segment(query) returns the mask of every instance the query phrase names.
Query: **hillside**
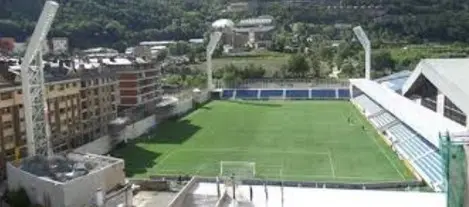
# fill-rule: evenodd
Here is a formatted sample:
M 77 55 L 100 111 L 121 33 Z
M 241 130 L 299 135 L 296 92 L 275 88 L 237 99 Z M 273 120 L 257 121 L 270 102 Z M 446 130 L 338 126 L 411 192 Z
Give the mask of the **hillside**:
M 61 7 L 50 34 L 52 36 L 65 36 L 69 38 L 71 46 L 81 48 L 96 46 L 109 46 L 121 50 L 128 46 L 144 40 L 164 40 L 169 39 L 182 40 L 202 36 L 212 21 L 220 17 L 236 18 L 261 14 L 274 15 L 281 28 L 295 22 L 319 24 L 347 23 L 355 25 L 360 24 L 366 28 L 374 40 L 381 40 L 387 42 L 395 42 L 404 41 L 408 43 L 437 42 L 468 42 L 469 24 L 468 2 L 461 0 L 444 1 L 434 0 L 342 0 L 343 7 L 330 8 L 310 0 L 308 4 L 291 3 L 295 1 L 256 0 L 259 4 L 270 2 L 264 6 L 259 6 L 244 14 L 228 14 L 219 12 L 225 7 L 226 1 L 210 0 L 59 0 Z M 14 37 L 19 41 L 24 41 L 34 28 L 34 22 L 40 13 L 44 0 L 0 0 L 0 36 L 9 37 Z M 381 5 L 380 9 L 361 9 L 365 5 Z

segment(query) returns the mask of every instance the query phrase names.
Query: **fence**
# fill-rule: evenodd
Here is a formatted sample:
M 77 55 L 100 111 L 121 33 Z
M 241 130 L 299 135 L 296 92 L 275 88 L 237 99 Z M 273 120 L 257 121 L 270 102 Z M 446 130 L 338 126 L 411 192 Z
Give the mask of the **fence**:
M 246 185 L 263 185 L 263 184 L 276 186 L 295 187 L 327 188 L 348 189 L 402 189 L 421 188 L 426 187 L 424 183 L 420 181 L 406 181 L 384 182 L 374 182 L 352 183 L 332 182 L 298 181 L 283 181 L 279 180 L 259 179 L 243 179 L 242 183 Z M 150 179 L 157 180 L 167 180 L 178 181 L 181 177 L 174 175 L 156 175 L 154 176 L 150 176 Z M 208 182 L 215 183 L 217 178 L 211 177 L 204 177 L 196 176 L 198 182 Z M 186 177 L 185 181 L 189 180 Z
M 447 192 L 447 207 L 461 207 L 468 206 L 464 204 L 469 202 L 469 199 L 467 187 L 468 183 L 467 164 L 467 156 L 463 144 L 459 143 L 455 143 L 451 141 L 451 137 L 448 132 L 444 135 L 440 135 L 440 152 L 442 156 L 445 169 L 446 184 Z
M 259 100 L 279 99 L 288 100 L 298 100 L 321 99 L 325 100 L 344 99 L 350 99 L 350 92 L 348 88 L 331 88 L 329 89 L 222 89 L 220 93 L 220 99 L 236 99 Z
M 245 80 L 232 82 L 228 82 L 221 80 L 214 80 L 214 85 L 215 83 L 216 88 L 236 88 L 240 89 L 253 88 L 271 88 L 269 89 L 276 88 L 348 88 L 349 82 L 348 80 L 326 79 L 266 79 L 249 79 Z

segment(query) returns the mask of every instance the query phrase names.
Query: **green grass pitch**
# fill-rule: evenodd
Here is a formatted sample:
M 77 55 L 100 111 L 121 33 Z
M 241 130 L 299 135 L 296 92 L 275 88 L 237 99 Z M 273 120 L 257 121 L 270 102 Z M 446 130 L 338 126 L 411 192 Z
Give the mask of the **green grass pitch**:
M 162 123 L 151 136 L 140 138 L 114 151 L 112 155 L 124 158 L 128 177 L 146 177 L 152 175 L 188 175 L 217 176 L 220 171 L 220 161 L 246 161 L 255 162 L 257 177 L 265 179 L 278 179 L 304 181 L 376 182 L 414 180 L 412 175 L 366 120 L 350 102 L 342 101 L 213 101 L 181 119 Z

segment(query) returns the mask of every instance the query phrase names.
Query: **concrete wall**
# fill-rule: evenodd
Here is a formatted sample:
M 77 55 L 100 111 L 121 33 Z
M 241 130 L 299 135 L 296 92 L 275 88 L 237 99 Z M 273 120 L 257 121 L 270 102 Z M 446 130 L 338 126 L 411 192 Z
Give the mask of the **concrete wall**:
M 146 132 L 151 128 L 157 125 L 155 115 L 152 115 L 133 124 L 126 126 L 126 127 L 122 133 L 124 137 L 121 138 L 125 139 L 134 139 L 138 137 L 139 137 Z
M 175 197 L 170 203 L 168 206 L 169 207 L 183 207 L 183 204 L 187 194 L 191 192 L 191 190 L 194 186 L 198 184 L 198 181 L 196 177 L 193 177 L 184 187 Z
M 110 190 L 118 184 L 125 185 L 124 163 L 120 162 L 95 172 L 93 172 L 85 176 L 77 178 L 65 184 L 63 189 L 65 197 L 65 207 L 80 207 L 84 205 L 89 205 L 95 203 L 95 195 L 98 189 L 100 189 L 106 192 Z
M 121 133 L 119 137 L 111 138 L 114 139 L 118 139 L 119 141 L 128 140 L 134 139 L 139 137 L 145 133 L 150 129 L 157 125 L 155 115 L 153 115 L 127 126 Z M 77 152 L 84 153 L 101 154 L 105 154 L 112 150 L 111 139 L 108 134 L 92 142 L 79 147 L 74 150 Z M 193 109 L 195 107 L 193 103 L 195 101 L 200 103 L 204 103 L 210 100 L 210 93 L 206 92 L 202 92 L 195 96 L 194 95 L 194 99 L 191 98 L 179 101 L 176 106 L 171 112 L 171 116 L 178 115 L 182 115 Z
M 43 179 L 14 167 L 11 163 L 7 163 L 7 167 L 8 181 L 7 179 L 9 189 L 18 190 L 22 185 L 27 193 L 32 203 L 44 203 L 44 198 L 47 196 L 50 201 L 52 205 L 51 207 L 64 207 L 64 197 L 63 184 L 54 181 Z
M 111 140 L 109 136 L 107 135 L 106 135 L 91 142 L 87 144 L 83 145 L 79 147 L 74 150 L 75 152 L 84 153 L 98 154 L 102 155 L 108 153 L 112 147 L 111 144 Z
M 120 204 L 125 204 L 129 206 L 131 206 L 133 197 L 133 195 L 131 187 L 130 186 L 125 188 L 118 190 L 120 191 L 113 192 L 110 194 L 106 196 L 105 207 L 116 207 Z
M 152 127 L 156 126 L 156 120 L 154 114 L 144 119 L 133 124 L 127 126 L 121 133 L 119 137 L 116 137 L 119 141 L 128 140 L 137 138 L 146 132 Z M 108 153 L 112 148 L 111 142 L 112 143 L 110 135 L 106 135 L 89 143 L 79 147 L 74 150 L 76 152 L 85 153 L 100 154 L 102 155 Z
M 128 181 L 133 184 L 138 185 L 140 190 L 147 191 L 169 191 L 170 189 L 170 185 L 169 181 L 163 180 L 142 179 L 132 179 Z

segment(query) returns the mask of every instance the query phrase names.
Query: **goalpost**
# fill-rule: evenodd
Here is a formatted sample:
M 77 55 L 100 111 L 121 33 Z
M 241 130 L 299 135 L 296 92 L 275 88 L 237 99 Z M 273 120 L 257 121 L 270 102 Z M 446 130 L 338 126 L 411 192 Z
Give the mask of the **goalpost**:
M 234 178 L 238 180 L 241 179 L 251 179 L 255 178 L 256 172 L 255 166 L 255 162 L 237 161 L 221 161 L 220 164 L 220 177 L 225 178 Z
M 224 183 L 226 189 L 231 195 L 234 200 L 246 200 L 245 195 L 237 195 L 238 186 L 241 185 L 243 180 L 255 178 L 256 173 L 255 166 L 255 162 L 237 161 L 220 161 L 220 177 Z

